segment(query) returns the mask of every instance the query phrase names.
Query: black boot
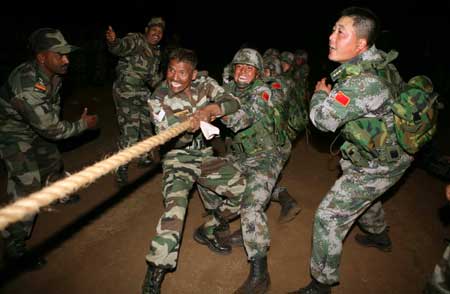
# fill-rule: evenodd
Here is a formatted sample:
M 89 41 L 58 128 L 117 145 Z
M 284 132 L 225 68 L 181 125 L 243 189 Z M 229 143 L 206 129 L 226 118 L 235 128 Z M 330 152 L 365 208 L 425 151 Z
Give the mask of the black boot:
M 355 239 L 360 245 L 368 247 L 374 247 L 384 252 L 391 252 L 392 250 L 392 244 L 386 228 L 382 233 L 378 234 L 356 234 Z
M 243 247 L 244 245 L 242 233 L 242 229 L 239 229 L 235 231 L 231 234 L 227 236 L 229 237 L 224 238 L 225 243 L 233 247 Z
M 120 186 L 118 187 L 122 187 L 128 184 L 128 165 L 121 165 L 116 171 L 116 183 Z
M 160 294 L 161 290 L 161 285 L 167 270 L 159 267 L 149 264 L 147 270 L 146 276 L 145 276 L 142 288 L 142 294 Z
M 146 154 L 146 155 L 140 158 L 137 165 L 141 168 L 145 168 L 150 167 L 153 163 L 153 159 L 150 154 Z
M 323 284 L 313 279 L 310 282 L 306 287 L 293 291 L 287 293 L 294 294 L 331 294 L 331 286 L 329 285 Z
M 6 266 L 10 268 L 14 268 L 18 270 L 33 271 L 38 270 L 44 267 L 46 263 L 47 263 L 45 259 L 37 255 L 34 255 L 27 251 L 26 247 L 26 243 L 27 233 L 24 227 L 21 222 L 19 222 L 8 226 L 7 231 L 10 235 L 4 239 L 5 249 L 5 257 Z
M 281 209 L 278 221 L 280 222 L 278 223 L 286 223 L 294 219 L 296 215 L 300 212 L 301 209 L 298 204 L 296 200 L 289 194 L 287 190 L 283 190 L 279 195 L 279 202 L 281 206 Z
M 267 293 L 270 286 L 270 278 L 269 273 L 267 267 L 267 256 L 263 257 L 256 257 L 250 260 L 250 271 L 248 276 L 246 280 L 242 286 L 233 293 L 235 294 L 262 294 Z
M 204 229 L 203 225 L 199 227 L 198 227 L 195 232 L 193 238 L 194 236 L 194 240 L 203 245 L 207 245 L 209 249 L 210 249 L 216 253 L 223 255 L 226 255 L 231 253 L 231 246 L 222 242 L 221 241 L 217 236 L 215 231 L 210 239 L 207 235 Z

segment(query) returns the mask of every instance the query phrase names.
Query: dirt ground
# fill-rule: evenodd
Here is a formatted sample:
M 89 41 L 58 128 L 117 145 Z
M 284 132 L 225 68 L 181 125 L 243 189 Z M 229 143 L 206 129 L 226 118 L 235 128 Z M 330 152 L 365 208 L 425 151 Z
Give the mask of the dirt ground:
M 12 272 L 5 268 L 0 273 L 0 294 L 40 293 L 53 294 L 105 293 L 112 294 L 139 293 L 146 269 L 145 256 L 163 210 L 161 192 L 161 171 L 158 166 L 144 170 L 133 164 L 130 169 L 132 182 L 127 188 L 120 190 L 115 185 L 113 177 L 110 173 L 80 192 L 81 201 L 76 205 L 52 207 L 52 211 L 40 213 L 29 247 L 44 254 L 48 260 L 47 267 L 35 272 Z M 439 209 L 446 204 L 444 193 L 445 182 L 431 176 L 421 169 L 411 168 L 402 181 L 383 198 L 393 244 L 392 253 L 383 253 L 372 248 L 361 248 L 353 239 L 359 227 L 353 228 L 345 242 L 341 268 L 341 284 L 333 289 L 333 293 L 420 293 L 428 277 L 445 248 L 444 237 L 448 236 L 448 230 L 439 219 Z M 272 283 L 270 293 L 284 293 L 309 283 L 309 262 L 313 216 L 318 205 L 338 175 L 337 159 L 329 156 L 329 145 L 334 137 L 315 131 L 309 139 L 301 138 L 294 147 L 291 158 L 283 173 L 281 182 L 300 203 L 302 211 L 292 222 L 282 225 L 277 222 L 280 206 L 273 202 L 267 210 L 272 240 L 268 260 Z M 190 202 L 177 271 L 166 275 L 162 289 L 163 293 L 177 294 L 200 293 L 232 293 L 246 278 L 249 268 L 243 248 L 234 248 L 229 256 L 218 256 L 192 239 L 195 228 L 202 223 L 203 207 L 195 191 Z M 77 171 L 114 153 L 117 130 L 109 86 L 73 94 L 65 100 L 65 118 L 74 120 L 80 115 L 84 106 L 101 116 L 101 129 L 74 140 L 68 140 L 61 145 L 67 171 Z M 5 187 L 5 171 L 1 173 L 2 195 Z M 448 136 L 448 128 L 443 130 L 442 138 Z M 231 227 L 238 228 L 236 221 Z

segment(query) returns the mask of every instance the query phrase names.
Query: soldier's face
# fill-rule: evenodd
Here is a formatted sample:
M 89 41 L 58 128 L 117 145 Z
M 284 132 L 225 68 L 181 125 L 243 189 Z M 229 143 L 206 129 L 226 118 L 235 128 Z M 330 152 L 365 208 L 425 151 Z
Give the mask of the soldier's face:
M 245 64 L 237 64 L 235 65 L 234 74 L 234 81 L 239 85 L 247 85 L 254 81 L 257 76 L 257 68 L 253 66 Z
M 367 41 L 364 39 L 358 37 L 354 26 L 353 25 L 353 19 L 350 17 L 344 16 L 337 21 L 329 38 L 329 53 L 328 58 L 333 61 L 341 63 L 345 63 L 358 55 L 367 49 Z
M 56 74 L 61 75 L 66 74 L 68 69 L 69 61 L 67 54 L 62 54 L 50 51 L 46 51 L 38 54 L 37 58 L 41 68 L 45 71 L 48 76 L 52 76 Z
M 166 75 L 167 82 L 170 88 L 175 94 L 185 91 L 189 91 L 193 79 L 194 81 L 197 75 L 197 72 L 190 63 L 183 62 L 176 59 L 172 59 L 169 63 Z
M 161 40 L 163 36 L 163 30 L 160 26 L 156 25 L 150 26 L 152 27 L 147 28 L 146 35 L 147 41 L 152 45 L 157 45 Z

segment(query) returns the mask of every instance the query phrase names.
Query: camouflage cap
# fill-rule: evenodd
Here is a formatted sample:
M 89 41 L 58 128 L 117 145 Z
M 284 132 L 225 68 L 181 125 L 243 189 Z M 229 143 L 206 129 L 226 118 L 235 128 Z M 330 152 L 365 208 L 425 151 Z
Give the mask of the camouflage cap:
M 413 87 L 418 88 L 428 93 L 432 93 L 434 88 L 431 79 L 424 75 L 417 75 L 419 76 L 415 76 L 408 81 L 408 85 L 412 86 Z
M 45 51 L 50 51 L 62 54 L 67 54 L 80 48 L 76 46 L 69 45 L 59 30 L 51 28 L 41 28 L 36 30 L 30 35 L 29 40 L 30 46 L 33 52 L 37 53 Z
M 295 57 L 293 53 L 288 51 L 285 51 L 281 53 L 280 58 L 281 61 L 292 65 L 294 62 Z
M 148 23 L 147 27 L 156 26 L 160 26 L 164 31 L 165 27 L 165 22 L 162 17 L 153 17 Z
M 243 48 L 238 51 L 235 55 L 232 61 L 232 65 L 239 64 L 245 64 L 253 66 L 259 71 L 262 72 L 263 70 L 263 61 L 262 57 L 259 52 L 253 49 L 249 48 Z

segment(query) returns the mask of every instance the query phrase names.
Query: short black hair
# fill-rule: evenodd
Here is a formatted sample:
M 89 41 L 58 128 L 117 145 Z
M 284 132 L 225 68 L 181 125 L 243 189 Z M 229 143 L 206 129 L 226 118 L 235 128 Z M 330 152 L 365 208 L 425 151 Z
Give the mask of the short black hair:
M 194 70 L 196 68 L 198 61 L 196 53 L 192 50 L 184 48 L 176 48 L 170 53 L 169 60 L 177 60 L 181 62 L 185 62 L 191 64 Z
M 357 35 L 361 38 L 365 38 L 369 47 L 374 44 L 379 34 L 380 26 L 378 18 L 374 12 L 367 8 L 353 6 L 345 9 L 341 11 L 341 17 L 347 16 L 352 18 L 353 20 Z

